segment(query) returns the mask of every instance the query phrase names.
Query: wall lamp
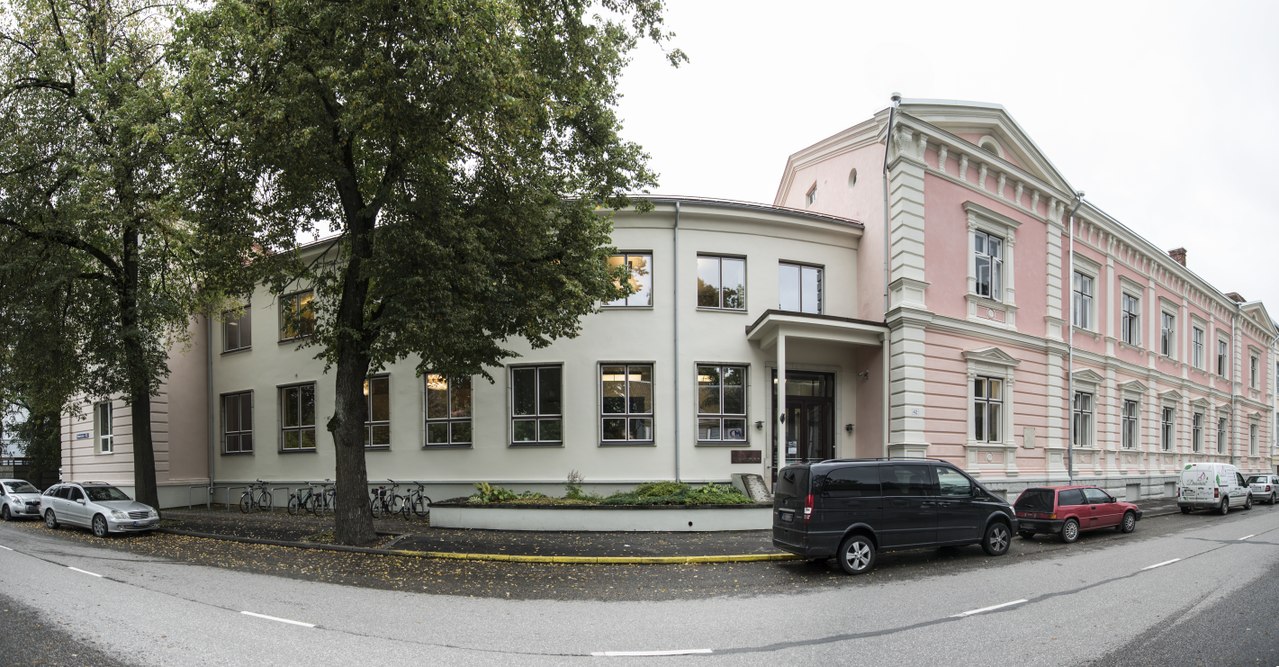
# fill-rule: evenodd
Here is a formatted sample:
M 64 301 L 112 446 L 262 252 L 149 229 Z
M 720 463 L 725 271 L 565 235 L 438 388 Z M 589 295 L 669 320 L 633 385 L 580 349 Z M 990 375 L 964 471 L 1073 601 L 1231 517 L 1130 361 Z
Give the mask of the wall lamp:
M 854 429 L 854 424 L 850 423 L 849 423 L 844 426 L 844 429 L 846 433 L 851 435 L 853 433 Z
M 758 430 L 763 430 L 764 425 L 764 421 L 762 420 L 758 420 L 754 422 L 755 428 Z

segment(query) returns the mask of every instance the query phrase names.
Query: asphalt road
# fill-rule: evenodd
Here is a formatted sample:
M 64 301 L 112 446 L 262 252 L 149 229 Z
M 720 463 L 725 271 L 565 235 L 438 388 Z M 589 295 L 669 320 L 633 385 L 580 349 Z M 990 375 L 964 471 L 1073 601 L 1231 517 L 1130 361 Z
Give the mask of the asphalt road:
M 6 647 L 5 664 L 108 664 L 108 659 L 138 665 L 297 664 L 561 664 L 576 662 L 751 664 L 1035 665 L 1120 664 L 1277 664 L 1275 574 L 1279 566 L 1279 508 L 1261 507 L 1223 517 L 1204 514 L 1150 518 L 1134 534 L 1096 533 L 1067 546 L 1046 538 L 1016 544 L 1008 557 L 992 558 L 970 548 L 885 555 L 875 573 L 845 578 L 829 565 L 752 563 L 729 566 L 561 566 L 554 570 L 563 588 L 524 581 L 544 574 L 527 565 L 490 563 L 484 570 L 413 570 L 413 576 L 441 579 L 489 578 L 484 596 L 422 594 L 425 578 L 412 585 L 370 587 L 329 583 L 339 562 L 301 551 L 303 565 L 279 556 L 276 570 L 247 557 L 215 568 L 157 553 L 163 543 L 136 539 L 112 540 L 108 549 L 82 532 L 48 531 L 32 524 L 0 526 L 0 590 L 21 604 L 34 632 L 62 630 L 77 655 L 104 657 L 69 663 L 23 650 L 35 642 Z M 608 586 L 628 594 L 577 595 Z M 394 558 L 365 568 L 401 568 Z M 675 652 L 669 657 L 637 657 L 646 652 Z M 230 557 L 209 547 L 210 558 Z

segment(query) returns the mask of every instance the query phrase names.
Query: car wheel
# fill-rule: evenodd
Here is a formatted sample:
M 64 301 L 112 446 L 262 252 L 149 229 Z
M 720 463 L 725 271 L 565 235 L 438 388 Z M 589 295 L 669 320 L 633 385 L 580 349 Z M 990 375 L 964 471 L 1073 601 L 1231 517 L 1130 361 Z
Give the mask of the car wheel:
M 1269 504 L 1274 505 L 1275 505 L 1277 500 L 1279 500 L 1279 495 L 1275 494 L 1277 493 L 1272 492 L 1270 499 Z
M 11 515 L 9 507 L 6 503 L 0 509 L 0 516 L 4 521 L 8 521 L 11 519 Z
M 1251 494 L 1246 496 L 1245 501 L 1243 507 L 1244 510 L 1250 510 L 1252 507 L 1252 498 Z
M 1024 540 L 1029 540 L 1034 537 L 1036 533 L 1032 531 L 1019 531 L 1018 533 L 1020 537 Z
M 1002 555 L 1008 551 L 1011 541 L 1011 530 L 1006 524 L 996 521 L 987 528 L 982 544 L 984 551 L 989 555 L 994 556 L 998 556 Z
M 1218 509 L 1219 514 L 1224 515 L 1228 514 L 1229 510 L 1229 501 L 1227 497 L 1223 497 Z
M 845 573 L 852 575 L 861 574 L 869 570 L 873 566 L 876 556 L 876 551 L 873 543 L 866 535 L 855 534 L 847 537 L 841 542 L 837 558 L 840 566 Z
M 1191 512 L 1191 508 L 1187 506 L 1182 506 L 1179 508 L 1182 514 L 1188 514 Z
M 1073 543 L 1078 539 L 1079 533 L 1079 526 L 1078 521 L 1072 518 L 1067 520 L 1063 526 L 1060 533 L 1061 540 L 1065 543 Z
M 1136 520 L 1135 512 L 1129 511 L 1124 514 L 1120 527 L 1120 531 L 1124 533 L 1130 533 L 1135 530 Z
M 55 529 L 58 528 L 59 524 L 56 518 L 54 511 L 51 509 L 47 510 L 44 517 L 46 526 L 51 529 Z
M 91 527 L 94 535 L 100 538 L 106 538 L 109 534 L 109 530 L 107 522 L 104 516 L 100 514 L 94 516 Z

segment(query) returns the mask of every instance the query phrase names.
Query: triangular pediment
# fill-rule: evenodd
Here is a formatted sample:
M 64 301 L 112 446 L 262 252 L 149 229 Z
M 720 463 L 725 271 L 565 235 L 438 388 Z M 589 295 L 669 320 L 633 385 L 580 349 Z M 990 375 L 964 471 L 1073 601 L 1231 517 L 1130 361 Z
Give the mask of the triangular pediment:
M 977 361 L 989 364 L 1005 366 L 1016 366 L 1021 362 L 997 347 L 987 347 L 974 350 L 970 350 L 962 353 L 964 358 L 968 361 Z
M 1174 389 L 1170 389 L 1159 394 L 1160 399 L 1168 401 L 1180 401 L 1183 395 L 1178 391 Z
M 1259 301 L 1246 303 L 1241 306 L 1242 312 L 1261 328 L 1273 335 L 1279 333 L 1279 327 L 1269 315 L 1263 303 Z
M 1103 376 L 1090 369 L 1082 369 L 1073 373 L 1072 376 L 1075 382 L 1080 383 L 1095 384 L 1093 385 L 1099 384 L 1104 380 Z
M 987 103 L 943 100 L 904 100 L 899 108 L 904 113 L 973 146 L 976 150 L 982 152 L 983 139 L 989 138 L 997 148 L 997 156 L 1047 184 L 1065 192 L 1075 191 L 1029 136 L 1001 105 Z
M 1206 398 L 1200 397 L 1190 401 L 1191 406 L 1206 408 L 1210 405 L 1209 401 Z
M 1119 383 L 1118 387 L 1121 391 L 1139 393 L 1144 393 L 1147 389 L 1146 385 L 1140 381 L 1135 379 L 1123 383 Z

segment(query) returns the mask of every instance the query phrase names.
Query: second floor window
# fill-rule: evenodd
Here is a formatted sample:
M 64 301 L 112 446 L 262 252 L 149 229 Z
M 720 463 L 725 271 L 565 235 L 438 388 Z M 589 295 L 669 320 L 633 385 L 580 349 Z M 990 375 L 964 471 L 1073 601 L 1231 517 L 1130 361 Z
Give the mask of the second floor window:
M 1217 373 L 1219 376 L 1226 377 L 1227 373 L 1228 345 L 1225 340 L 1219 340 L 1217 350 Z
M 1259 389 L 1259 368 L 1259 357 L 1254 354 L 1250 356 L 1250 387 L 1253 389 Z
M 1132 449 L 1136 446 L 1138 431 L 1138 403 L 1136 400 L 1124 399 L 1122 409 L 1121 441 L 1123 449 Z
M 286 452 L 301 451 L 314 451 L 316 445 L 315 416 L 315 383 L 280 387 L 280 420 L 281 450 Z
M 609 256 L 608 263 L 610 270 L 625 266 L 628 272 L 628 282 L 631 294 L 603 304 L 607 307 L 647 307 L 653 305 L 652 296 L 652 275 L 651 271 L 652 257 L 651 253 L 626 253 Z
M 702 255 L 698 255 L 697 293 L 697 304 L 699 308 L 712 308 L 730 310 L 746 310 L 745 284 L 746 280 L 746 262 L 745 258 Z
M 779 263 L 779 306 L 780 310 L 817 314 L 822 312 L 823 269 L 820 267 L 787 263 Z
M 1126 292 L 1122 294 L 1121 331 L 1121 341 L 1130 345 L 1140 345 L 1140 299 Z
M 384 448 L 390 446 L 390 430 L 389 375 L 380 375 L 371 377 L 365 380 L 363 390 L 366 399 L 367 417 L 365 424 L 365 447 L 372 448 Z
M 1166 312 L 1161 312 L 1161 319 L 1160 350 L 1162 355 L 1172 357 L 1175 349 L 1175 316 Z
M 1087 447 L 1092 446 L 1093 415 L 1093 404 L 1094 394 L 1086 392 L 1075 392 L 1073 409 L 1074 415 L 1074 446 Z
M 246 303 L 240 311 L 228 310 L 223 313 L 223 352 L 251 348 L 251 313 L 250 306 Z
M 1003 239 L 982 231 L 975 231 L 973 239 L 974 245 L 974 261 L 975 291 L 977 295 L 996 300 L 1002 300 Z
M 472 444 L 472 386 L 470 377 L 451 379 L 439 374 L 428 374 L 425 381 L 426 391 L 426 446 L 468 446 Z
M 279 298 L 279 309 L 280 341 L 286 341 L 309 336 L 314 332 L 315 316 L 313 307 L 314 295 L 312 289 L 284 295 Z
M 1204 357 L 1204 329 L 1196 326 L 1192 328 L 1192 358 L 1193 366 L 1198 369 L 1203 369 Z
M 249 453 L 253 452 L 253 417 L 252 392 L 241 392 L 222 395 L 222 416 L 223 452 L 228 454 Z
M 1092 329 L 1093 325 L 1091 316 L 1094 296 L 1094 280 L 1092 276 L 1076 271 L 1073 276 L 1072 322 L 1075 327 L 1086 329 Z
M 1002 408 L 1002 390 L 1003 380 L 996 378 L 976 377 L 973 384 L 974 438 L 977 442 L 1001 442 Z

